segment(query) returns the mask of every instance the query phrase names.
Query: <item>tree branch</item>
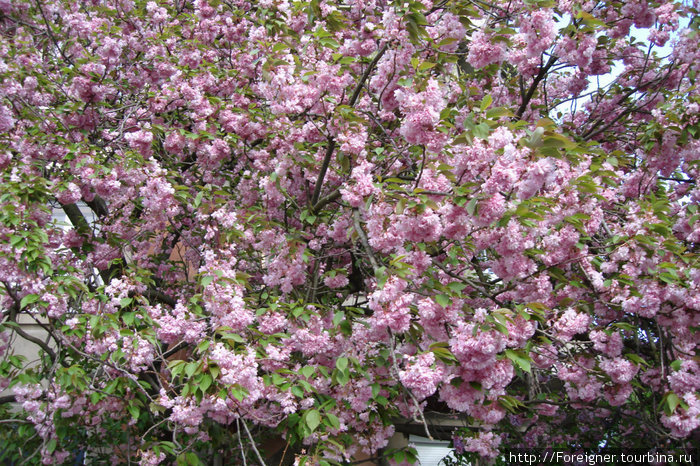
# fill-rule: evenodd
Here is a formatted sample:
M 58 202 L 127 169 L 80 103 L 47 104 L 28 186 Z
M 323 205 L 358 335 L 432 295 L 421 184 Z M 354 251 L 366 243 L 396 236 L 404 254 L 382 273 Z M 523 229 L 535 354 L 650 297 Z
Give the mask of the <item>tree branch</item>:
M 19 327 L 13 327 L 12 330 L 24 339 L 38 346 L 48 354 L 52 361 L 55 361 L 57 356 L 55 352 L 49 347 L 47 343 L 37 338 L 30 335 L 23 330 Z
M 317 212 L 328 204 L 336 200 L 341 196 L 340 189 L 338 188 L 332 192 L 328 195 L 320 199 L 319 199 L 317 203 L 313 205 L 312 210 L 312 214 Z
M 63 210 L 78 233 L 85 238 L 89 237 L 90 227 L 79 207 L 75 203 L 62 205 Z M 108 284 L 112 275 L 117 271 L 113 264 L 108 270 L 100 270 L 99 274 L 105 284 Z M 99 202 L 95 202 L 98 198 L 96 198 L 88 204 L 99 217 L 102 217 L 99 212 L 104 212 L 101 207 L 104 201 Z M 94 207 L 90 205 L 92 203 Z
M 336 145 L 335 139 L 331 137 L 329 141 L 322 165 L 315 185 L 314 190 L 311 201 L 311 206 L 315 205 L 318 201 L 321 193 L 322 185 L 330 163 L 330 161 Z
M 325 177 L 330 163 L 331 158 L 336 146 L 336 142 L 334 138 L 330 137 L 329 142 L 315 186 L 311 201 L 311 205 L 314 206 L 319 202 L 323 183 Z M 374 58 L 365 71 L 357 85 L 348 103 L 349 107 L 354 107 L 358 99 L 364 85 L 368 78 L 380 59 L 387 50 L 387 44 L 386 44 L 380 48 Z
M 7 321 L 17 324 L 10 329 L 24 339 L 38 346 L 48 354 L 53 363 L 56 361 L 57 356 L 54 350 L 45 342 L 37 338 L 30 335 L 23 330 L 17 322 L 17 314 L 21 311 L 20 306 L 21 302 L 17 296 L 11 290 L 7 283 L 3 282 L 3 284 L 7 292 L 9 297 L 13 300 L 13 304 L 10 309 L 10 312 L 7 318 Z
M 371 264 L 375 273 L 375 275 L 379 265 L 375 257 L 369 244 L 368 238 L 364 230 L 361 225 L 361 221 L 359 209 L 355 208 L 354 211 L 354 225 L 355 229 L 358 234 L 361 243 L 363 247 L 367 253 Z
M 174 307 L 178 302 L 173 298 L 160 291 L 152 289 L 146 289 L 141 295 L 145 297 L 150 301 L 154 301 Z M 133 291 L 129 293 L 129 297 L 133 297 L 139 294 Z
M 542 67 L 529 88 L 526 95 L 524 96 L 521 104 L 516 113 L 516 116 L 519 118 L 523 115 L 535 92 L 539 84 L 544 78 L 549 70 L 554 64 L 558 58 L 556 55 L 551 55 L 547 63 Z

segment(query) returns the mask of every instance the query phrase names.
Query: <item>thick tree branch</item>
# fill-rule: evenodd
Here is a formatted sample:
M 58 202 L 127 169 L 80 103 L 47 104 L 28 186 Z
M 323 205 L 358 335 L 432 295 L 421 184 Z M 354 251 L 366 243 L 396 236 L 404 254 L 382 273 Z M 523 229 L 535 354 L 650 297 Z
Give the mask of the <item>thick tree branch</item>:
M 53 362 L 55 362 L 57 356 L 54 350 L 45 342 L 37 338 L 30 335 L 21 328 L 17 321 L 17 316 L 20 311 L 20 306 L 21 302 L 15 293 L 14 294 L 6 282 L 2 282 L 9 296 L 13 300 L 13 305 L 11 306 L 7 321 L 15 323 L 16 325 L 12 327 L 12 331 L 16 333 L 25 340 L 35 344 L 45 351 Z
M 82 235 L 87 235 L 90 230 L 89 225 L 79 208 L 75 203 L 70 204 L 66 204 L 62 205 L 62 209 L 76 230 L 78 232 Z
M 315 213 L 319 211 L 328 204 L 336 200 L 341 197 L 340 189 L 338 188 L 328 195 L 320 199 L 319 199 L 317 203 L 313 205 L 312 209 L 312 213 Z
M 693 184 L 696 183 L 695 179 L 686 179 L 670 177 L 659 177 L 660 180 L 671 181 L 682 183 L 689 183 Z
M 16 396 L 14 395 L 3 395 L 5 396 L 0 396 L 0 405 L 7 403 L 15 403 L 16 401 Z
M 99 218 L 103 218 L 109 214 L 109 210 L 105 201 L 99 196 L 95 195 L 94 199 L 91 201 L 86 201 L 86 203 L 95 213 Z
M 158 302 L 173 307 L 178 303 L 175 299 L 160 291 L 152 289 L 148 289 L 141 294 L 141 295 L 145 297 L 152 302 Z M 129 293 L 129 297 L 133 297 L 139 294 L 133 291 Z
M 78 233 L 85 238 L 88 238 L 90 230 L 89 224 L 78 206 L 74 204 L 66 204 L 61 207 Z M 106 215 L 106 206 L 103 200 L 100 199 L 101 202 L 97 202 L 98 198 L 97 195 L 94 200 L 89 203 L 87 203 L 96 214 L 100 217 Z M 106 270 L 100 270 L 99 274 L 104 284 L 108 284 L 112 276 L 117 272 L 116 267 L 113 265 Z M 105 215 L 100 215 L 101 212 Z
M 55 352 L 48 344 L 41 340 L 37 338 L 30 335 L 23 330 L 19 327 L 13 327 L 12 331 L 16 333 L 24 339 L 40 347 L 43 351 L 47 353 L 52 361 L 55 361 L 57 356 Z
M 311 201 L 311 206 L 315 205 L 318 201 L 321 193 L 323 182 L 329 166 L 332 155 L 335 149 L 336 143 L 335 139 L 331 137 L 328 142 L 326 153 L 315 185 L 314 190 Z

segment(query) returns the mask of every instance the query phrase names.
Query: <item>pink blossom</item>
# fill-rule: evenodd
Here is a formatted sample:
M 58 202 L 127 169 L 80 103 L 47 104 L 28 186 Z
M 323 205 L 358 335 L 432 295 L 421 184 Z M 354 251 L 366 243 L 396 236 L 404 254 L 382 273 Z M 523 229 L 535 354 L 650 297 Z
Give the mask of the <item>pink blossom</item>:
M 498 454 L 499 450 L 498 448 L 502 440 L 500 436 L 492 432 L 480 432 L 474 437 L 469 437 L 464 440 L 464 450 L 467 451 L 474 452 L 485 458 L 495 458 Z
M 590 332 L 589 336 L 594 343 L 594 348 L 610 357 L 617 357 L 621 354 L 623 346 L 622 337 L 619 332 L 613 332 L 609 334 L 604 331 L 595 330 Z
M 331 276 L 324 278 L 324 284 L 330 288 L 341 288 L 347 286 L 349 282 L 348 277 L 345 275 L 340 274 L 338 275 Z
M 135 150 L 144 157 L 150 157 L 153 152 L 151 145 L 153 140 L 153 133 L 149 130 L 145 129 L 132 132 L 126 134 L 125 137 L 131 148 Z
M 494 331 L 475 330 L 474 324 L 464 324 L 460 323 L 454 332 L 454 336 L 449 341 L 451 350 L 464 366 L 475 369 L 480 369 L 494 363 L 496 355 L 504 350 L 506 342 L 501 333 Z
M 668 377 L 669 384 L 672 390 L 677 393 L 685 393 L 698 391 L 700 388 L 700 364 L 692 360 L 684 359 L 681 362 L 679 370 L 675 370 L 671 372 Z
M 373 184 L 372 172 L 373 164 L 363 160 L 359 165 L 353 168 L 351 176 L 352 184 L 340 190 L 344 200 L 352 207 L 358 207 L 362 205 L 363 199 L 371 194 L 376 190 Z
M 437 389 L 439 383 L 443 380 L 444 370 L 439 366 L 435 366 L 435 358 L 433 352 L 428 352 L 416 356 L 412 356 L 407 359 L 406 365 L 406 369 L 399 372 L 399 377 L 401 381 L 408 389 L 412 390 L 414 394 L 419 401 L 433 394 Z
M 140 464 L 144 466 L 155 466 L 162 463 L 166 459 L 166 455 L 163 451 L 158 454 L 152 451 L 144 451 L 141 455 Z
M 404 88 L 396 90 L 394 94 L 402 112 L 406 115 L 399 132 L 410 144 L 423 144 L 433 151 L 439 151 L 444 143 L 444 135 L 436 130 L 440 119 L 440 113 L 446 104 L 440 86 L 436 80 L 430 79 L 424 92 L 417 92 Z
M 80 200 L 82 196 L 80 189 L 74 182 L 68 182 L 64 189 L 60 191 L 57 195 L 57 200 L 62 204 L 72 204 Z
M 4 105 L 0 105 L 0 133 L 4 133 L 9 132 L 13 128 L 15 124 L 15 120 L 12 115 L 12 113 L 9 108 Z
M 569 341 L 576 334 L 586 332 L 591 319 L 589 315 L 582 313 L 577 313 L 573 308 L 568 308 L 557 321 L 554 326 L 554 329 L 558 332 L 558 336 L 564 341 Z
M 467 57 L 468 62 L 476 69 L 483 68 L 493 63 L 501 63 L 506 57 L 505 48 L 501 42 L 495 42 L 485 33 L 478 31 L 472 35 L 469 48 L 469 53 Z
M 611 359 L 605 358 L 600 363 L 601 369 L 606 372 L 615 383 L 621 384 L 630 382 L 634 377 L 639 369 L 636 365 L 624 358 L 618 357 L 619 358 Z
M 671 434 L 681 437 L 685 437 L 700 426 L 700 398 L 694 393 L 686 393 L 682 398 L 688 407 L 687 409 L 677 408 L 672 415 L 661 415 L 661 420 L 664 425 L 671 430 Z

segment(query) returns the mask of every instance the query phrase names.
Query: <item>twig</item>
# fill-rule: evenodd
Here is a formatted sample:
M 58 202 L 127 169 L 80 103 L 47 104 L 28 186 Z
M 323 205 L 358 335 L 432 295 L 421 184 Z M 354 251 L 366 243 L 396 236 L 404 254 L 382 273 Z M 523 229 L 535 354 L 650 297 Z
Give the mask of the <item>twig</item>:
M 361 221 L 359 209 L 355 208 L 354 211 L 354 225 L 356 232 L 357 232 L 363 247 L 367 253 L 375 274 L 379 268 L 379 265 L 375 257 L 369 244 L 368 238 L 366 234 L 361 225 Z
M 431 441 L 433 438 L 430 432 L 429 427 L 424 415 L 423 411 L 420 407 L 420 404 L 411 390 L 406 387 L 402 384 L 400 384 L 401 386 L 404 390 L 409 396 L 414 403 L 419 417 L 424 427 L 426 435 Z M 391 338 L 391 342 L 390 347 L 392 354 L 392 366 L 396 374 L 397 380 L 400 383 L 400 378 L 399 371 L 397 366 L 395 348 L 394 344 L 395 338 L 393 333 L 389 327 L 389 333 Z
M 282 466 L 288 449 L 290 445 L 290 441 L 288 439 L 284 449 L 282 453 L 282 458 L 281 456 L 280 462 L 278 466 Z
M 238 433 L 238 435 L 237 435 L 243 461 L 243 466 L 247 466 L 247 462 L 245 456 L 245 452 L 243 447 L 242 440 L 240 434 L 240 418 L 237 418 L 236 421 Z
M 265 466 L 265 462 L 255 444 L 255 442 L 247 426 L 247 424 L 244 419 L 240 418 L 239 418 L 241 421 L 248 437 L 251 443 L 251 446 L 256 454 L 256 455 L 261 466 Z
M 314 191 L 311 200 L 311 204 L 314 205 L 318 202 L 321 193 L 322 185 L 330 163 L 330 161 L 336 145 L 335 139 L 331 137 L 329 141 L 328 145 L 314 189 Z
M 362 88 L 369 77 L 372 71 L 387 49 L 387 43 L 380 48 L 372 61 L 361 78 L 349 102 L 349 106 L 353 107 L 358 99 L 361 92 Z
M 56 362 L 57 355 L 53 349 L 49 347 L 47 343 L 26 333 L 19 325 L 12 327 L 12 331 L 16 333 L 24 339 L 35 344 L 45 351 L 50 357 L 52 362 Z M 10 310 L 7 320 L 16 324 L 17 315 L 20 310 L 20 306 L 21 302 L 17 296 L 12 291 L 7 283 L 3 282 L 5 288 L 9 297 L 13 300 L 14 303 Z
M 681 183 L 689 183 L 693 184 L 697 182 L 693 179 L 685 179 L 670 177 L 657 177 L 661 180 L 669 181 L 673 181 Z
M 173 298 L 160 291 L 152 289 L 147 289 L 141 294 L 150 301 L 155 301 L 174 307 L 178 302 Z M 138 295 L 138 293 L 134 291 L 129 292 L 129 297 L 133 297 Z
M 3 424 L 8 423 L 6 424 L 13 423 L 30 424 L 31 422 L 27 420 L 23 419 L 0 419 L 0 424 Z
M 58 41 L 54 35 L 51 26 L 42 6 L 42 2 L 37 0 L 36 4 L 39 11 L 46 26 L 46 32 L 49 37 L 60 54 L 66 62 L 75 67 L 75 65 L 72 59 L 66 55 L 64 51 L 60 46 Z
M 481 285 L 474 281 L 468 278 L 462 277 L 450 271 L 443 265 L 438 262 L 434 261 L 432 262 L 445 273 L 451 277 L 461 281 L 466 284 L 479 291 L 485 295 L 495 303 L 502 307 L 503 303 L 495 297 L 502 292 L 493 294 L 489 293 L 489 291 Z

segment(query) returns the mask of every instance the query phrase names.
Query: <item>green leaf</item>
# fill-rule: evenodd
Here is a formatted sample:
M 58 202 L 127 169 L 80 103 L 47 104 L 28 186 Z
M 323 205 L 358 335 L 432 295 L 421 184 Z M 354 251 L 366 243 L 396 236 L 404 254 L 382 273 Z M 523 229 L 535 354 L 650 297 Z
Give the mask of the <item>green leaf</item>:
M 185 373 L 188 377 L 192 377 L 192 375 L 196 372 L 199 367 L 199 363 L 197 362 L 191 362 L 186 364 L 185 369 Z
M 48 453 L 53 453 L 55 450 L 57 446 L 57 441 L 54 437 L 47 442 L 46 449 Z
M 211 375 L 209 374 L 204 374 L 201 379 L 200 382 L 200 387 L 202 391 L 202 392 L 206 392 L 207 390 L 211 385 L 213 380 Z
M 21 299 L 20 304 L 20 309 L 24 309 L 27 305 L 32 304 L 38 301 L 39 301 L 39 296 L 35 294 L 28 294 Z
M 140 414 L 140 411 L 138 407 L 133 405 L 129 405 L 127 408 L 129 412 L 134 419 L 138 419 Z
M 507 395 L 502 395 L 498 400 L 501 405 L 507 410 L 512 413 L 516 413 L 520 411 L 525 408 L 525 405 L 519 400 L 511 396 Z
M 330 426 L 334 428 L 335 429 L 339 429 L 340 427 L 340 422 L 338 418 L 338 417 L 331 413 L 329 413 L 325 416 L 327 416 Z
M 304 396 L 304 389 L 300 386 L 296 385 L 291 388 L 291 392 L 295 397 L 299 398 L 303 398 Z
M 668 392 L 664 397 L 664 409 L 667 415 L 672 415 L 675 411 L 678 406 L 681 402 L 680 398 L 676 394 L 672 392 Z
M 348 366 L 348 359 L 345 357 L 341 357 L 336 360 L 336 366 L 339 371 L 345 371 Z
M 444 294 L 439 294 L 435 296 L 435 301 L 439 304 L 444 308 L 448 307 L 450 303 L 450 297 Z
M 452 291 L 458 293 L 465 289 L 468 286 L 464 283 L 460 282 L 451 282 L 447 284 L 447 287 Z
M 305 419 L 306 425 L 310 428 L 312 432 L 320 425 L 320 415 L 319 411 L 314 409 L 307 412 Z
M 381 266 L 383 267 L 379 267 L 375 270 L 375 274 L 377 281 L 377 287 L 378 289 L 382 289 L 386 283 L 387 279 L 389 278 L 385 267 Z
M 305 366 L 300 369 L 300 374 L 307 378 L 309 378 L 313 375 L 315 371 L 315 367 L 313 366 Z
M 132 325 L 134 323 L 135 317 L 135 313 L 133 312 L 125 312 L 122 316 L 122 321 L 128 326 Z
M 490 131 L 490 127 L 485 123 L 479 123 L 481 124 L 475 126 L 472 132 L 474 136 L 483 139 L 487 139 L 489 135 Z
M 201 283 L 202 287 L 205 288 L 213 281 L 215 277 L 211 276 L 206 276 L 202 278 Z
M 288 49 L 289 47 L 286 43 L 282 42 L 278 42 L 272 47 L 273 52 L 280 52 L 280 51 Z
M 521 369 L 527 372 L 531 372 L 531 361 L 529 357 L 521 353 L 521 352 L 510 349 L 507 349 L 505 353 L 507 358 L 517 365 Z
M 337 382 L 339 384 L 343 386 L 347 384 L 350 380 L 350 376 L 349 372 L 347 370 L 343 371 L 334 371 L 334 375 Z
M 480 106 L 480 110 L 483 111 L 487 109 L 491 104 L 493 100 L 491 95 L 486 95 L 482 100 Z
M 230 394 L 239 401 L 242 401 L 248 397 L 248 391 L 244 388 L 237 385 L 233 387 L 232 387 L 230 391 Z
M 436 358 L 443 362 L 447 364 L 456 364 L 457 360 L 453 353 L 447 348 L 431 345 L 430 351 L 434 354 Z
M 479 199 L 475 197 L 471 199 L 467 205 L 466 209 L 468 214 L 470 215 L 474 215 L 477 211 L 477 207 Z
M 629 353 L 625 355 L 626 358 L 631 361 L 638 365 L 640 365 L 649 366 L 649 365 L 642 357 L 637 354 L 633 353 Z

